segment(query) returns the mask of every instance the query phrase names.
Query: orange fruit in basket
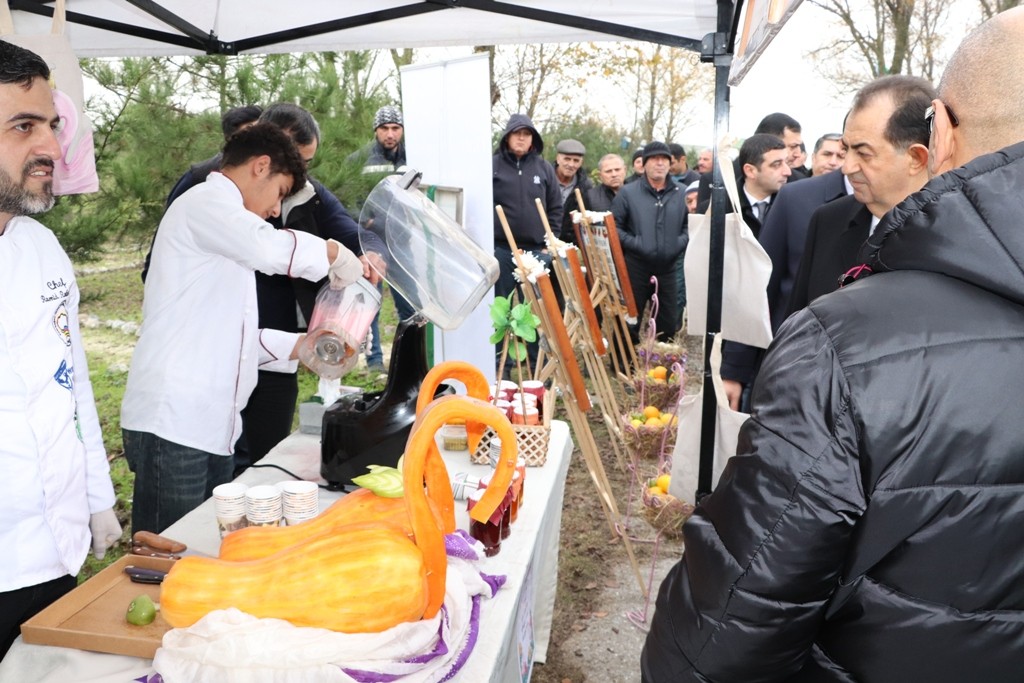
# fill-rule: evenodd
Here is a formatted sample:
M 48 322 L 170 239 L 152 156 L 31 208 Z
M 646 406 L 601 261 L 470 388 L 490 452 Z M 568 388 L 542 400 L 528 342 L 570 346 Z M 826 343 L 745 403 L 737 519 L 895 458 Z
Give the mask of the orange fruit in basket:
M 652 486 L 648 488 L 648 494 L 651 496 L 661 496 L 665 493 L 657 486 Z
M 655 417 L 649 417 L 644 424 L 645 427 L 661 428 L 664 426 L 662 422 L 659 418 Z
M 663 474 L 658 477 L 656 481 L 656 485 L 662 492 L 667 493 L 669 488 L 670 482 L 670 474 Z
M 669 425 L 674 418 L 674 416 L 669 413 L 662 413 L 659 418 L 663 425 Z
M 649 373 L 652 378 L 658 380 L 663 380 L 667 379 L 668 373 L 668 368 L 659 365 L 651 369 Z
M 660 409 L 652 405 L 647 405 L 643 410 L 643 414 L 645 418 L 660 418 L 661 414 Z

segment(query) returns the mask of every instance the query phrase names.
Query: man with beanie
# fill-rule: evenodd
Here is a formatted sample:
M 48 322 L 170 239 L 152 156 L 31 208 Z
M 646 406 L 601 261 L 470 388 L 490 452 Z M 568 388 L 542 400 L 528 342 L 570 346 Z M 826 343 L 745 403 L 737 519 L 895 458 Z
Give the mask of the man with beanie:
M 544 142 L 527 115 L 517 113 L 511 116 L 492 160 L 493 203 L 501 206 L 518 247 L 534 253 L 547 264 L 552 259 L 547 252 L 544 227 L 535 200 L 540 199 L 552 230 L 558 230 L 561 223 L 563 209 L 559 184 L 552 166 L 542 158 Z M 499 278 L 495 286 L 495 296 L 508 296 L 517 286 L 513 273 L 515 266 L 510 246 L 496 213 L 494 219 L 494 254 L 500 265 Z M 528 346 L 531 362 L 536 356 L 536 343 Z
M 350 159 L 365 156 L 362 170 L 364 174 L 383 174 L 392 173 L 407 163 L 404 144 L 404 122 L 401 110 L 395 105 L 387 105 L 379 108 L 375 114 L 373 123 L 375 139 L 368 147 L 355 153 Z M 384 371 L 384 361 L 380 335 L 379 311 L 372 320 L 370 329 L 371 341 L 366 354 L 367 365 L 370 369 Z M 399 322 L 411 316 L 415 311 L 405 299 L 391 289 Z
M 626 261 L 630 281 L 638 310 L 643 310 L 654 292 L 654 285 L 649 281 L 654 275 L 658 282 L 658 310 L 655 320 L 658 337 L 662 339 L 670 338 L 677 332 L 679 325 L 677 310 L 676 264 L 688 241 L 686 218 L 687 214 L 683 188 L 668 176 L 672 156 L 667 144 L 653 140 L 644 147 L 642 156 L 644 173 L 638 181 L 624 186 L 615 197 L 611 208 Z
M 404 132 L 404 126 L 402 112 L 398 107 L 393 105 L 387 105 L 379 108 L 375 114 L 373 123 L 375 138 L 370 145 L 351 157 L 358 158 L 360 154 L 366 156 L 363 165 L 363 173 L 390 173 L 407 163 L 403 138 Z
M 640 146 L 632 153 L 631 160 L 631 166 L 634 172 L 624 180 L 624 184 L 630 184 L 640 179 L 644 175 L 643 155 L 644 147 Z

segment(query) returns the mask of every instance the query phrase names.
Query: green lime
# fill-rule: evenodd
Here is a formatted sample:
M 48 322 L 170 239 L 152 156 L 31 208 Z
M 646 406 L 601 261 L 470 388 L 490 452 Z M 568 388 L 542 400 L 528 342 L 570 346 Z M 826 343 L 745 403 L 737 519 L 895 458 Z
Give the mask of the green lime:
M 147 594 L 141 594 L 131 601 L 126 613 L 126 621 L 131 624 L 141 626 L 150 624 L 155 620 L 157 608 L 152 599 Z

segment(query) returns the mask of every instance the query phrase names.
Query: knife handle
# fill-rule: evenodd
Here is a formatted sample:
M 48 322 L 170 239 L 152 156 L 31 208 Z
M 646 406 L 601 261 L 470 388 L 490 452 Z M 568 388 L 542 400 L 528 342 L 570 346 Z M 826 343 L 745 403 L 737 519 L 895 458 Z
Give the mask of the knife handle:
M 136 583 L 155 584 L 160 584 L 166 576 L 166 572 L 162 571 L 128 565 L 124 568 L 124 572 L 129 575 L 131 581 Z

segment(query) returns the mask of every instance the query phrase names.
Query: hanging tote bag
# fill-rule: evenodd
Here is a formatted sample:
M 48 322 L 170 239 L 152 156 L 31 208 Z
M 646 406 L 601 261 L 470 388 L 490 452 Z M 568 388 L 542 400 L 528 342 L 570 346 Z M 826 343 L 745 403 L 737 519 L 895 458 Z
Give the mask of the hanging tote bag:
M 91 122 L 84 114 L 83 79 L 78 60 L 64 32 L 65 22 L 65 0 L 56 0 L 52 26 L 50 34 L 18 35 L 14 33 L 13 19 L 7 2 L 0 2 L 0 38 L 36 53 L 46 61 L 51 71 L 51 85 L 54 89 L 54 105 L 63 122 L 58 137 L 62 151 L 62 159 L 55 160 L 53 192 L 56 196 L 97 192 L 99 187 Z
M 717 405 L 715 447 L 712 474 L 712 490 L 716 486 L 727 461 L 736 453 L 740 428 L 750 415 L 730 409 L 720 374 L 722 335 L 716 334 L 713 341 L 710 359 L 712 387 L 703 386 L 698 393 L 683 396 L 678 407 L 678 433 L 673 452 L 669 494 L 694 505 L 698 482 L 702 420 L 703 393 L 709 389 L 715 392 Z
M 771 260 L 742 218 L 733 166 L 724 150 L 719 150 L 718 159 L 732 210 L 725 216 L 725 243 L 722 297 L 721 333 L 725 339 L 766 349 L 772 339 L 766 288 L 771 274 L 772 266 Z M 687 332 L 691 335 L 704 335 L 707 330 L 708 275 L 711 237 L 711 208 L 704 214 L 691 214 L 688 219 L 689 241 L 684 260 L 684 273 L 687 296 Z

